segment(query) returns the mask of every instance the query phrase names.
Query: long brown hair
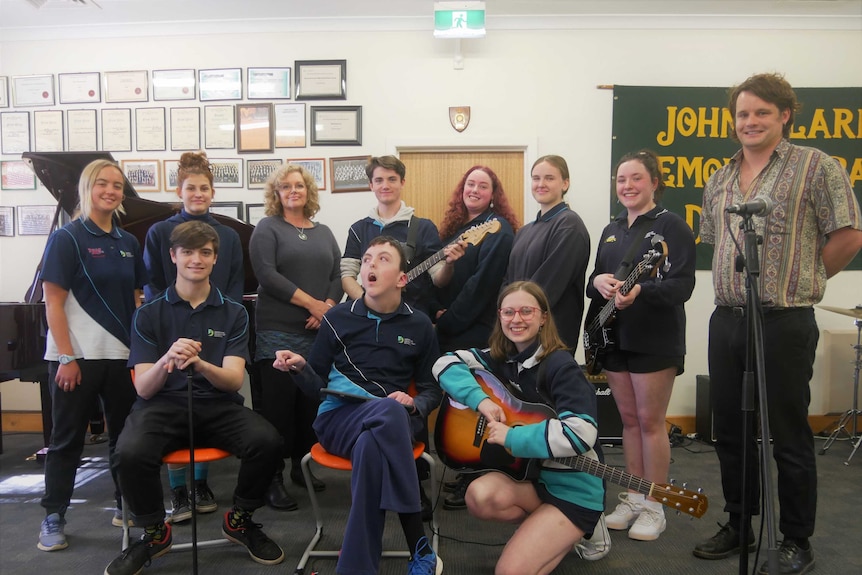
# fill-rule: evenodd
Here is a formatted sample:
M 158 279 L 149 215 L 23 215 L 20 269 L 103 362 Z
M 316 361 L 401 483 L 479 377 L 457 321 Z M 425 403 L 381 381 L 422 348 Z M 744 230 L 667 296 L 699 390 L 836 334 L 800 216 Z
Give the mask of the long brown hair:
M 540 361 L 554 351 L 568 349 L 560 337 L 553 318 L 550 312 L 550 305 L 546 295 L 540 286 L 534 282 L 528 281 L 519 281 L 508 285 L 500 293 L 497 300 L 497 307 L 498 311 L 506 296 L 517 291 L 523 291 L 533 296 L 536 300 L 541 311 L 546 319 L 537 336 L 543 352 L 536 358 Z M 497 313 L 494 327 L 489 340 L 490 353 L 492 358 L 497 361 L 504 361 L 517 352 L 515 345 L 503 334 L 499 313 Z
M 452 194 L 449 200 L 447 209 L 440 227 L 440 238 L 445 240 L 451 237 L 469 221 L 469 215 L 463 200 L 463 194 L 467 179 L 473 172 L 478 170 L 484 172 L 490 179 L 492 183 L 491 207 L 493 212 L 509 222 L 514 232 L 520 227 L 517 217 L 506 196 L 500 179 L 491 168 L 481 165 L 475 165 L 465 172 Z

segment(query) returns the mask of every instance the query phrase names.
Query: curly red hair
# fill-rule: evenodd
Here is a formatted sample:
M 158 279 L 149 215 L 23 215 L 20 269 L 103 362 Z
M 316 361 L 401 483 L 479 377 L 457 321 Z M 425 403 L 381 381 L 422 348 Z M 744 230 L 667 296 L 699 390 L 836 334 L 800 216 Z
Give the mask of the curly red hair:
M 492 194 L 491 199 L 492 211 L 509 222 L 514 232 L 520 227 L 517 217 L 506 196 L 501 181 L 491 168 L 481 165 L 476 165 L 467 170 L 452 193 L 442 222 L 440 226 L 440 236 L 444 241 L 451 237 L 469 221 L 469 215 L 463 201 L 463 193 L 466 182 L 470 174 L 477 170 L 484 172 L 492 181 Z

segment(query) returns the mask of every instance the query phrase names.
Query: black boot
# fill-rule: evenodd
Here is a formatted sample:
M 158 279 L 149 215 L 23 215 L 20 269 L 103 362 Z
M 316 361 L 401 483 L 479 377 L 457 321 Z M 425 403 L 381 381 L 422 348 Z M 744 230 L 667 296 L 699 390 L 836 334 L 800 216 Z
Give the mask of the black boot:
M 291 481 L 296 485 L 306 489 L 306 484 L 305 480 L 300 463 L 294 463 L 290 473 Z M 320 492 L 326 489 L 326 484 L 321 480 L 317 478 L 309 468 L 313 490 L 316 492 Z
M 292 511 L 298 509 L 298 504 L 286 491 L 283 480 L 283 474 L 279 472 L 274 475 L 273 480 L 266 493 L 265 499 L 268 506 L 274 510 L 287 511 Z
M 461 474 L 457 484 L 451 494 L 444 499 L 443 508 L 447 510 L 457 510 L 466 509 L 467 505 L 465 499 L 466 492 L 468 487 L 476 475 L 472 474 Z

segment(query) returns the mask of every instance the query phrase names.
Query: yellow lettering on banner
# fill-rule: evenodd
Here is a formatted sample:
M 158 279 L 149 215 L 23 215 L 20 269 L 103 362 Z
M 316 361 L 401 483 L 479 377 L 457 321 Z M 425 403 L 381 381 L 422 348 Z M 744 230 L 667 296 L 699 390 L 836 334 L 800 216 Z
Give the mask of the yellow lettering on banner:
M 820 134 L 825 139 L 829 139 L 832 137 L 829 132 L 827 123 L 824 114 L 824 110 L 820 108 L 815 110 L 808 135 L 808 139 L 814 139 Z
M 699 222 L 702 211 L 702 207 L 700 205 L 692 204 L 685 204 L 685 221 L 693 231 L 695 229 L 694 222 L 694 216 L 697 215 Z M 701 243 L 699 231 L 695 239 L 695 245 Z
M 856 110 L 857 125 L 854 133 L 852 125 L 854 111 L 846 108 L 832 108 L 832 126 L 831 133 L 826 108 L 816 108 L 808 125 L 794 125 L 789 136 L 794 139 L 815 139 L 819 137 L 824 139 L 841 138 L 856 139 L 862 137 L 862 109 Z
M 726 138 L 730 130 L 734 130 L 734 121 L 727 108 L 711 107 L 698 107 L 696 111 L 690 107 L 667 106 L 667 126 L 665 130 L 658 133 L 656 140 L 659 145 L 668 146 L 673 144 L 678 134 L 683 137 L 689 137 L 696 134 L 697 138 Z
M 855 186 L 857 182 L 862 181 L 862 158 L 856 158 L 850 171 L 849 176 L 851 186 Z
M 674 143 L 675 137 L 675 122 L 677 107 L 675 106 L 669 106 L 666 108 L 667 112 L 667 130 L 657 133 L 657 143 L 662 146 L 668 146 Z
M 702 138 L 706 136 L 706 128 L 708 125 L 711 129 L 709 133 L 710 138 L 718 138 L 720 117 L 720 109 L 716 107 L 709 108 L 711 114 L 707 116 L 707 107 L 698 107 L 698 124 L 697 137 Z
M 834 108 L 835 117 L 834 130 L 832 137 L 835 138 L 842 138 L 845 134 L 847 138 L 853 139 L 857 137 L 853 132 L 850 125 L 853 118 L 854 117 L 850 109 Z M 862 111 L 860 111 L 860 116 L 862 116 Z
M 716 158 L 705 158 L 701 156 L 689 158 L 682 156 L 659 156 L 661 164 L 664 181 L 667 187 L 674 187 L 678 188 L 685 187 L 703 188 L 706 182 L 713 173 L 729 162 L 729 158 L 720 159 Z

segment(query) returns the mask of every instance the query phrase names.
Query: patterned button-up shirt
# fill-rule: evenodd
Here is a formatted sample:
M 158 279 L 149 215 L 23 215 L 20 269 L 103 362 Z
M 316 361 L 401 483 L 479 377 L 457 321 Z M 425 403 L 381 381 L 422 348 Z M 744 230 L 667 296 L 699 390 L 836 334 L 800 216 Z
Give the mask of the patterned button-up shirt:
M 769 216 L 754 218 L 756 232 L 763 237 L 761 256 L 760 295 L 764 305 L 779 307 L 809 307 L 821 300 L 825 291 L 827 276 L 821 254 L 827 234 L 845 227 L 862 228 L 862 216 L 846 172 L 836 160 L 820 150 L 794 145 L 783 139 L 774 151 L 767 165 L 744 195 L 739 186 L 739 172 L 742 161 L 742 150 L 736 153 L 727 165 L 715 172 L 704 189 L 700 231 L 702 241 L 715 245 L 712 267 L 716 305 L 741 306 L 746 302 L 744 274 L 735 272 L 736 249 L 731 234 L 743 246 L 743 234 L 738 225 L 741 217 L 724 212 L 728 206 L 768 195 L 775 205 Z M 725 225 L 730 217 L 730 229 Z

